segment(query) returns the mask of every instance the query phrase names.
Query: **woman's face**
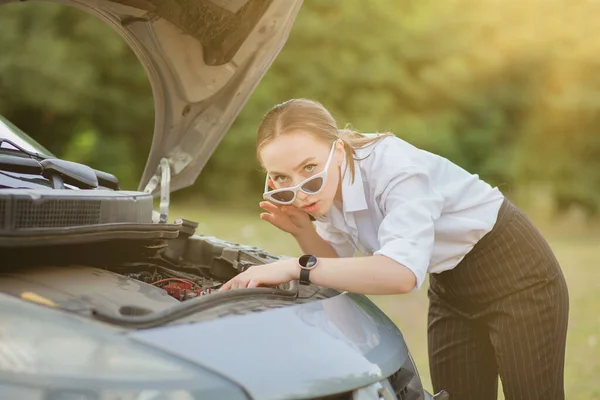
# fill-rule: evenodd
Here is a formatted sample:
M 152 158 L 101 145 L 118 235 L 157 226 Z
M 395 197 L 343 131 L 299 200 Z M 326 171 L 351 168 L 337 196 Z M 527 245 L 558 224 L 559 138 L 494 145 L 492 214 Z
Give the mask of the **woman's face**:
M 324 170 L 333 143 L 326 142 L 305 131 L 297 130 L 281 135 L 265 145 L 261 150 L 259 155 L 263 165 L 269 176 L 269 186 L 274 189 L 289 187 L 297 185 L 306 179 Z M 293 205 L 316 217 L 320 216 L 328 212 L 332 205 L 336 195 L 340 180 L 340 169 L 342 158 L 344 154 L 343 144 L 338 141 L 330 162 L 324 188 L 317 194 L 308 194 L 298 189 Z

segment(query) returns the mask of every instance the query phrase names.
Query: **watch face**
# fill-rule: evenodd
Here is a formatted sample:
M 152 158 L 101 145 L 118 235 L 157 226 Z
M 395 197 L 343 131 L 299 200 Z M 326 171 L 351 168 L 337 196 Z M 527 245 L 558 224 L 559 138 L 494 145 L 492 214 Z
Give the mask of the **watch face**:
M 307 269 L 311 269 L 315 267 L 317 263 L 317 257 L 316 257 L 312 255 L 304 255 L 299 258 L 299 263 L 301 267 Z

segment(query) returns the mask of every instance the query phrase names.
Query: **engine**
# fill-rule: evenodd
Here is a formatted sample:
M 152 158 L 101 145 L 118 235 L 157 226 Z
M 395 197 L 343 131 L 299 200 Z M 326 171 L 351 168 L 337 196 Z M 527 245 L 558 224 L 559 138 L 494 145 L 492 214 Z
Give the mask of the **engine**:
M 92 303 L 95 308 L 101 307 L 114 313 L 126 314 L 143 312 L 134 308 L 141 307 L 148 311 L 156 311 L 174 303 L 212 294 L 225 282 L 251 266 L 275 261 L 279 258 L 258 248 L 225 241 L 214 237 L 195 234 L 195 223 L 184 221 L 177 237 L 173 239 L 150 238 L 133 240 L 116 237 L 110 240 L 91 241 L 87 243 L 71 243 L 22 248 L 0 249 L 0 291 L 18 296 L 25 292 L 34 292 L 58 303 L 65 308 L 80 309 L 82 303 Z
M 180 301 L 184 301 L 195 297 L 208 295 L 217 289 L 225 282 L 251 266 L 275 261 L 279 258 L 259 248 L 222 240 L 211 236 L 191 235 L 196 224 L 185 221 L 191 227 L 189 231 L 181 233 L 178 239 L 169 241 L 162 251 L 145 263 L 122 265 L 118 269 L 124 275 L 129 277 L 163 289 L 172 297 Z M 143 266 L 145 267 L 131 272 L 131 268 Z M 128 272 L 122 272 L 125 268 Z
M 190 274 L 185 274 L 187 278 L 181 278 L 181 273 L 170 273 L 161 268 L 150 271 L 146 270 L 137 272 L 123 274 L 126 276 L 163 289 L 168 295 L 180 301 L 184 301 L 192 298 L 210 294 L 214 290 L 218 289 L 222 282 L 215 281 Z

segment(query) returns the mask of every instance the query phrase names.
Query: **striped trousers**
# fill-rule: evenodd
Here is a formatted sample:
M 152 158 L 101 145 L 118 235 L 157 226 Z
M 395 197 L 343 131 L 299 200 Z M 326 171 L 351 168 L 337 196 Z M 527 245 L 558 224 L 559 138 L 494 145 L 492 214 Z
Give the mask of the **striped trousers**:
M 452 400 L 478 400 L 497 399 L 498 377 L 500 377 L 506 400 L 524 399 L 564 399 L 564 365 L 569 306 L 568 289 L 559 264 L 548 244 L 523 212 L 505 200 L 499 212 L 498 219 L 492 231 L 483 237 L 454 269 L 430 275 L 428 329 L 428 345 L 430 369 L 434 392 L 446 389 Z

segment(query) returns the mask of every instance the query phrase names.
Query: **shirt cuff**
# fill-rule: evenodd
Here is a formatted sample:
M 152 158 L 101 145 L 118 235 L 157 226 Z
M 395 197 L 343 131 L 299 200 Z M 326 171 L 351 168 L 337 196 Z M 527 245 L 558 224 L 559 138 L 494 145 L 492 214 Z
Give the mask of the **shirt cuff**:
M 373 255 L 383 255 L 395 261 L 409 269 L 415 275 L 416 281 L 416 285 L 411 291 L 415 291 L 421 288 L 425 280 L 428 268 L 428 260 L 418 256 L 420 254 L 430 254 L 430 252 L 409 243 L 405 240 L 401 239 L 397 239 L 387 243 L 384 247 L 374 252 Z

